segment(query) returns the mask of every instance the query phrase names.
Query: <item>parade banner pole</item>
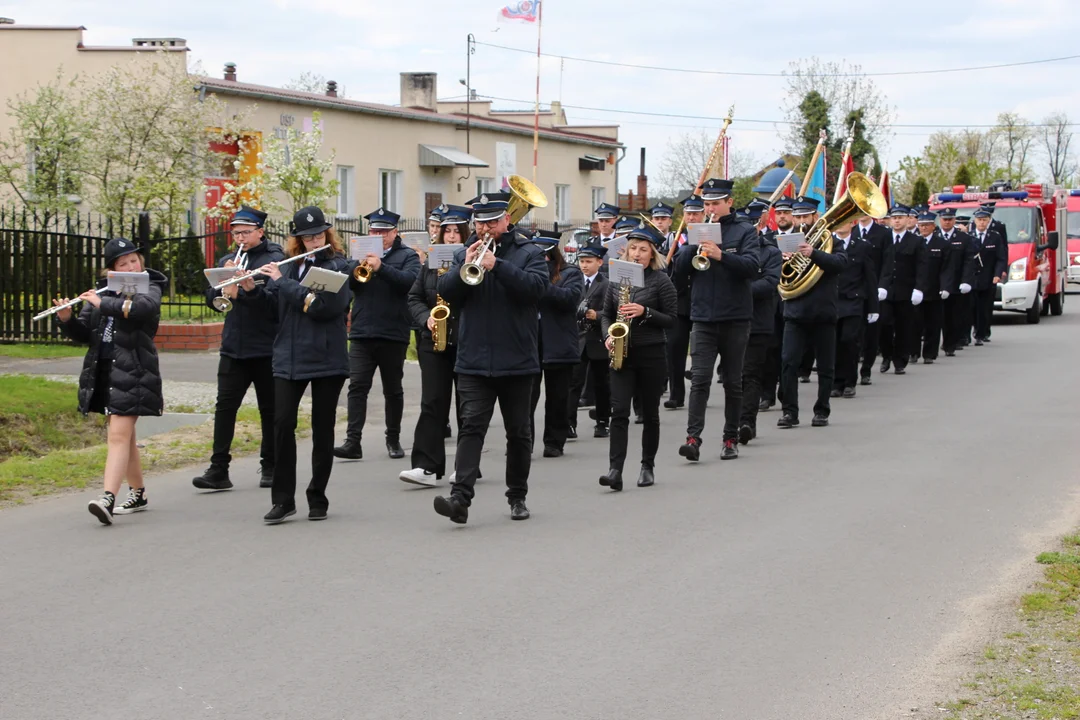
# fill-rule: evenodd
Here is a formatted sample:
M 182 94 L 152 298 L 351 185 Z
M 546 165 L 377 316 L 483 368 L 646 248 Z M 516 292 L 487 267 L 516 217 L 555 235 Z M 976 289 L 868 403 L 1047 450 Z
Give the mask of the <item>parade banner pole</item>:
M 799 195 L 801 197 L 805 196 L 806 192 L 809 188 L 809 185 L 812 180 L 812 176 L 826 139 L 826 134 L 824 130 L 820 130 L 819 141 L 812 156 L 808 167 L 809 169 L 800 188 Z
M 540 93 L 541 50 L 542 17 L 543 7 L 543 1 L 537 1 L 537 57 L 536 86 L 534 108 L 534 119 L 533 148 L 534 149 L 532 180 L 535 185 L 537 181 L 538 150 L 539 138 L 539 115 Z

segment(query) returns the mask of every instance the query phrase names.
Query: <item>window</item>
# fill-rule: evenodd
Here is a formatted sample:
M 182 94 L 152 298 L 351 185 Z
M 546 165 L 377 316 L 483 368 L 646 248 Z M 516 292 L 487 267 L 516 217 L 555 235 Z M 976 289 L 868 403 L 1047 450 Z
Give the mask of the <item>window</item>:
M 395 213 L 401 214 L 401 204 L 403 192 L 402 183 L 402 172 L 395 170 L 379 170 L 379 205 L 385 209 Z
M 476 196 L 480 196 L 484 194 L 494 192 L 494 178 L 484 178 L 478 177 L 476 185 Z
M 336 178 L 338 182 L 337 215 L 352 216 L 356 213 L 355 204 L 354 192 L 355 180 L 355 172 L 353 167 L 340 165 L 337 168 L 337 174 Z
M 591 191 L 591 200 L 592 204 L 590 210 L 593 210 L 606 202 L 606 188 L 602 187 L 593 187 Z
M 570 218 L 570 185 L 555 185 L 555 220 L 562 224 L 569 222 Z

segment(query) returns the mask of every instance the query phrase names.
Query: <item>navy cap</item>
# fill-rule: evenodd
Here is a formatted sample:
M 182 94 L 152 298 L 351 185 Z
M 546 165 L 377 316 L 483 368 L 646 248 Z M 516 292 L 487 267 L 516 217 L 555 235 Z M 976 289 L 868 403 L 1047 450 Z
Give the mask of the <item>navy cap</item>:
M 619 216 L 619 208 L 608 203 L 603 203 L 594 210 L 594 212 L 596 219 L 611 219 Z
M 268 215 L 260 210 L 244 205 L 235 213 L 229 225 L 246 225 L 258 227 L 262 227 Z
M 308 206 L 301 209 L 295 213 L 291 225 L 291 234 L 296 237 L 300 237 L 319 234 L 332 227 L 332 224 L 326 221 L 323 211 L 319 208 L 315 206 Z
M 819 201 L 813 198 L 804 196 L 798 198 L 793 204 L 793 215 L 799 216 L 812 214 L 818 212 L 819 208 Z
M 752 202 L 744 208 L 742 209 L 743 215 L 748 219 L 755 222 L 761 218 L 765 211 L 765 207 Z
M 899 203 L 894 203 L 889 212 L 889 216 L 894 217 L 903 216 L 907 216 L 910 212 L 908 207 Z
M 684 206 L 684 211 L 695 212 L 703 212 L 704 207 L 702 198 L 696 194 L 692 194 L 678 202 Z
M 640 221 L 635 220 L 627 217 L 622 217 L 614 224 L 614 229 L 616 237 L 624 236 L 632 230 L 637 227 Z
M 642 222 L 638 222 L 629 233 L 626 240 L 645 240 L 651 243 L 654 247 L 658 247 L 664 240 L 649 226 Z
M 607 248 L 598 244 L 588 243 L 578 250 L 578 256 L 593 257 L 603 259 L 607 253 Z
M 917 223 L 935 223 L 937 219 L 937 215 L 934 213 L 929 211 L 925 211 L 927 212 L 920 213 L 917 218 Z
M 912 206 L 908 208 L 908 215 L 913 217 L 917 217 L 922 211 L 921 206 Z
M 952 218 L 956 217 L 956 209 L 953 207 L 944 207 L 937 211 L 938 217 L 943 218 Z
M 486 193 L 478 197 L 473 205 L 473 216 L 476 221 L 488 221 L 497 220 L 504 216 L 508 207 L 510 199 L 510 193 Z
M 472 209 L 466 206 L 444 205 L 445 209 L 442 215 L 440 225 L 468 223 L 472 215 Z
M 734 182 L 731 180 L 716 178 L 712 178 L 705 182 L 701 189 L 701 196 L 703 200 L 716 200 L 725 199 L 730 198 Z
M 673 207 L 662 202 L 658 202 L 650 209 L 651 217 L 655 218 L 658 217 L 671 217 L 674 211 Z
M 449 207 L 445 204 L 440 204 L 432 209 L 428 217 L 428 221 L 432 221 L 441 222 L 442 219 Z
M 791 212 L 793 209 L 793 202 L 790 198 L 782 197 L 773 204 L 773 208 L 778 211 L 784 211 Z
M 395 229 L 400 219 L 398 214 L 388 211 L 381 207 L 375 211 L 364 216 L 364 219 L 368 220 L 370 230 L 382 230 Z
M 561 237 L 561 233 L 557 231 L 539 230 L 534 231 L 531 241 L 540 246 L 547 252 L 554 248 L 558 247 Z
M 976 218 L 981 217 L 992 217 L 992 209 L 981 206 L 974 211 L 972 216 Z
M 734 211 L 736 219 L 741 220 L 749 221 L 750 219 L 747 208 L 743 208 L 739 208 Z
M 465 202 L 464 205 L 465 205 L 471 208 L 474 205 L 479 202 L 481 196 L 477 196 Z
M 139 252 L 139 248 L 133 241 L 123 238 L 113 238 L 108 241 L 103 250 L 104 260 L 107 267 L 111 267 L 120 257 L 130 254 Z

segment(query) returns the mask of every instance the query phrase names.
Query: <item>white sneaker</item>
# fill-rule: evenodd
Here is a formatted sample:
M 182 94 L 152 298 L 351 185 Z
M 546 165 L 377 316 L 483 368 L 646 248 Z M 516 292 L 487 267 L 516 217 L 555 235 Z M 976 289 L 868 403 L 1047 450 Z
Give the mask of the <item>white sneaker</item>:
M 399 479 L 404 482 L 430 487 L 436 487 L 438 484 L 438 479 L 436 474 L 425 470 L 421 468 L 416 468 L 399 473 Z

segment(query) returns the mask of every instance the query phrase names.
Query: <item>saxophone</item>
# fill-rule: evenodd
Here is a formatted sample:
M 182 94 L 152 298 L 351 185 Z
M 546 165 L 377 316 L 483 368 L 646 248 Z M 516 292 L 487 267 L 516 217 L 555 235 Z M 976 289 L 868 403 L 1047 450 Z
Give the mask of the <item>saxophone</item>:
M 609 326 L 608 336 L 612 339 L 612 347 L 609 352 L 610 362 L 610 367 L 615 370 L 620 370 L 628 353 L 628 347 L 630 335 L 630 329 L 629 320 L 620 309 L 617 314 L 615 322 Z M 630 302 L 631 284 L 625 279 L 620 285 L 619 292 L 619 309 Z
M 447 346 L 448 334 L 447 324 L 451 313 L 448 305 L 440 295 L 436 292 L 436 304 L 431 308 L 430 316 L 434 321 L 434 325 L 431 332 L 434 352 L 444 352 Z M 446 272 L 447 268 L 439 268 L 436 275 L 440 276 Z

